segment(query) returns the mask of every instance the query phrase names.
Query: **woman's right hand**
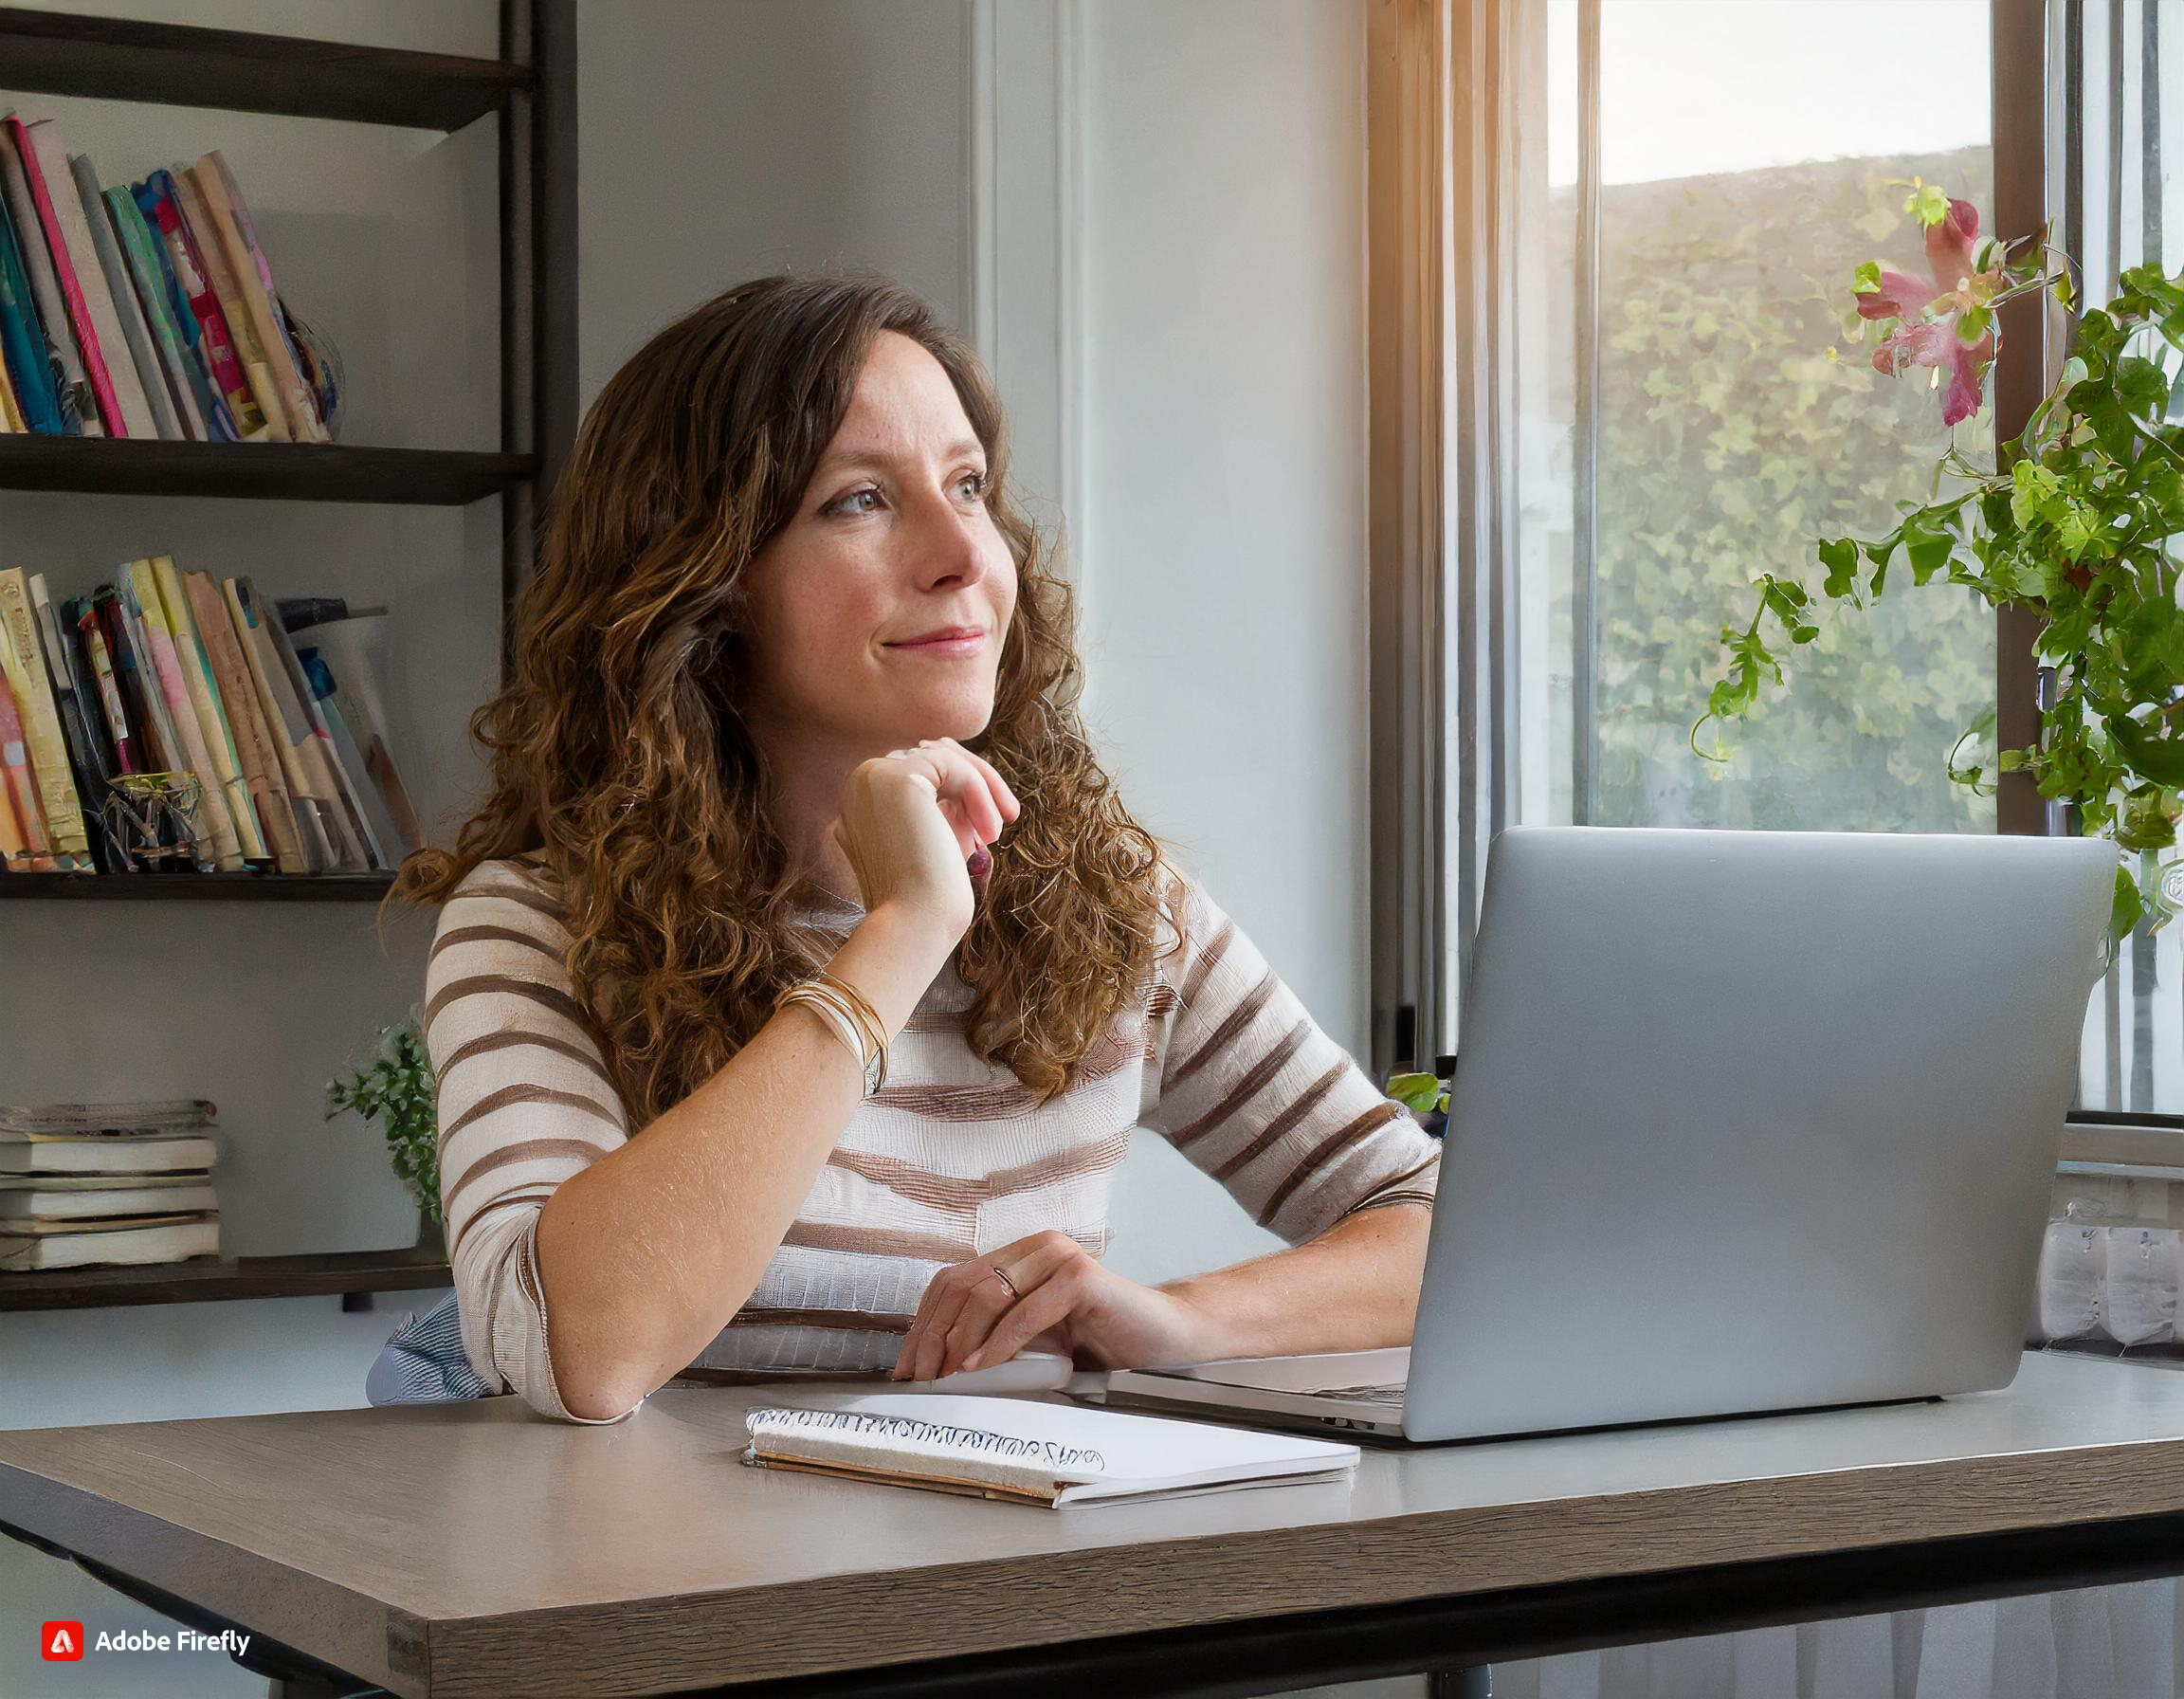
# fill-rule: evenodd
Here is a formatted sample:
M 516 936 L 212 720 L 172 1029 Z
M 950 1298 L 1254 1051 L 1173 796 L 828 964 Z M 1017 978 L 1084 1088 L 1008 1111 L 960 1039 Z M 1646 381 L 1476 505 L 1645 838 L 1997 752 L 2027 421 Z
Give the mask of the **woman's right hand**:
M 975 902 L 968 863 L 1021 813 L 1019 802 L 993 766 L 952 739 L 942 738 L 865 760 L 851 772 L 844 787 L 840 812 L 828 830 L 854 870 L 868 916 L 885 907 L 927 922 L 949 950 L 970 926 Z

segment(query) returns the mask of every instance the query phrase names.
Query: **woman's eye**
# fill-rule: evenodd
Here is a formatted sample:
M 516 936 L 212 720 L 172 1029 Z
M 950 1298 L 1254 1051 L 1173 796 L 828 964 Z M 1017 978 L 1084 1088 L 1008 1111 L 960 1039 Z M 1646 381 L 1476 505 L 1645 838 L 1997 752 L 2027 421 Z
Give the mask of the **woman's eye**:
M 968 472 L 957 483 L 970 483 L 975 486 L 975 494 L 983 496 L 986 490 L 986 475 L 979 472 Z
M 874 510 L 868 507 L 852 508 L 850 504 L 867 497 L 878 498 L 881 492 L 870 487 L 851 492 L 830 505 L 830 510 L 867 514 Z

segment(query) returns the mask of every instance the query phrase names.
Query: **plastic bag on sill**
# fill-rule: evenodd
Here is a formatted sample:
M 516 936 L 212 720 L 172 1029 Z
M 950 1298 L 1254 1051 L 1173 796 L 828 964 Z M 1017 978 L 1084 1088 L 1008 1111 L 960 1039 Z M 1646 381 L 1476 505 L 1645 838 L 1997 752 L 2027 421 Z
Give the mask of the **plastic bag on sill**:
M 2103 1275 L 2102 1285 L 2102 1326 L 2108 1336 L 2124 1347 L 2172 1343 L 2178 1303 L 2178 1233 L 2164 1228 L 2111 1227 L 2104 1230 Z
M 2042 1337 L 2048 1341 L 2081 1339 L 2102 1332 L 2103 1286 L 2107 1248 L 2106 1230 L 2100 1225 L 2066 1219 L 2048 1222 L 2039 1270 L 2039 1321 Z

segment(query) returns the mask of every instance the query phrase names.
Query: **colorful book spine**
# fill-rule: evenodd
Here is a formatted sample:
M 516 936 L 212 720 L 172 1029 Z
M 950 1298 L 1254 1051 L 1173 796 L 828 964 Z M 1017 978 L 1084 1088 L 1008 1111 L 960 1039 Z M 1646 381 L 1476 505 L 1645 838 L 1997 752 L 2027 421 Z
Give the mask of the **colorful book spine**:
M 230 419 L 237 441 L 268 437 L 270 427 L 246 375 L 204 257 L 184 213 L 176 181 L 169 171 L 150 173 L 143 187 L 152 200 L 152 217 L 161 234 L 167 256 L 199 333 L 197 347 Z
M 316 398 L 289 338 L 269 266 L 259 246 L 239 187 L 220 153 L 214 149 L 191 169 L 217 229 L 273 375 L 292 435 L 297 441 L 324 442 L 331 440 L 318 417 Z
M 104 190 L 101 199 L 120 249 L 138 307 L 154 347 L 159 375 L 185 440 L 210 441 L 196 392 L 204 379 L 191 372 L 191 358 L 173 319 L 157 248 L 127 187 Z
M 191 232 L 191 250 L 209 283 L 269 441 L 293 441 L 270 362 L 253 323 L 215 223 L 193 175 L 186 170 L 171 174 L 184 226 Z
M 214 387 L 213 365 L 204 347 L 204 331 L 181 283 L 165 237 L 157 224 L 158 194 L 149 180 L 133 186 L 126 192 L 134 213 L 133 225 L 158 280 L 162 315 L 171 326 L 182 357 L 180 380 L 187 383 L 208 441 L 235 441 L 239 435 L 226 400 Z
M 55 870 L 45 821 L 28 754 L 23 723 L 8 676 L 0 672 L 0 779 L 8 793 L 9 812 L 5 848 L 9 870 L 39 872 Z
M 274 740 L 308 852 L 314 859 L 313 872 L 365 869 L 347 843 L 338 813 L 338 801 L 318 761 L 311 724 L 290 690 L 248 578 L 227 578 L 223 588 L 268 730 Z
M 195 621 L 171 556 L 160 556 L 150 562 L 163 617 L 170 631 L 200 730 L 242 857 L 247 861 L 265 861 L 267 852 L 219 696 L 218 686 L 195 628 Z
M 24 728 L 57 871 L 96 870 L 50 685 L 47 682 L 41 639 L 24 570 L 14 568 L 0 571 L 0 667 L 6 672 Z
M 367 783 L 360 765 L 353 768 L 343 763 L 340 746 L 296 654 L 290 637 L 278 618 L 265 616 L 262 622 L 290 688 L 312 728 L 312 749 L 322 778 L 331 782 L 339 807 L 339 817 L 353 854 L 358 854 L 366 868 L 385 868 L 390 865 L 372 825 L 360 793 Z
M 94 605 L 87 599 L 69 604 L 74 612 L 79 645 L 90 672 L 115 757 L 114 771 L 118 774 L 134 774 L 146 771 L 145 758 L 128 720 L 112 650 Z
M 123 597 L 133 620 L 145 633 L 169 721 L 174 728 L 191 776 L 198 781 L 200 823 L 209 841 L 211 858 L 222 870 L 240 871 L 243 864 L 240 843 L 228 811 L 226 792 L 216 766 L 210 757 L 150 561 L 140 558 L 124 568 Z
M 332 799 L 308 762 L 310 725 L 299 704 L 286 700 L 286 683 L 280 675 L 280 663 L 266 635 L 249 582 L 225 577 L 220 586 L 236 630 L 236 644 L 251 675 L 251 687 L 258 692 L 258 706 L 295 809 L 295 825 L 312 873 L 337 873 L 343 865 L 338 824 L 332 817 Z
M 140 771 L 150 776 L 185 771 L 185 761 L 171 740 L 174 732 L 165 722 L 163 704 L 141 633 L 134 630 L 117 587 L 107 583 L 95 589 L 93 602 L 112 657 L 127 720 L 132 727 L 143 760 Z M 177 859 L 193 866 L 205 860 L 194 833 L 185 834 L 173 813 L 163 810 L 155 815 L 155 834 L 139 848 L 164 865 Z
M 63 221 L 64 206 L 74 201 L 69 175 L 47 119 L 29 124 L 10 116 L 2 122 L 15 141 L 68 318 L 106 434 L 120 436 L 130 434 L 86 293 L 86 283 Z M 86 265 L 96 266 L 85 241 L 81 250 Z
M 52 258 L 43 235 L 43 225 L 29 179 L 29 166 L 19 140 L 20 124 L 9 115 L 0 115 L 0 191 L 18 236 L 19 251 L 29 283 L 48 357 L 57 371 L 64 433 L 90 436 L 104 435 L 96 399 L 79 348 L 69 330 L 70 321 Z
M 339 742 L 346 734 L 344 749 L 355 748 L 359 767 L 370 782 L 364 791 L 368 801 L 375 796 L 381 813 L 375 818 L 382 844 L 406 855 L 426 847 L 425 831 L 374 717 L 358 692 L 341 687 L 322 649 L 318 647 L 299 648 L 298 656 Z
M 113 585 L 99 585 L 92 598 L 111 657 L 125 713 L 141 762 L 138 772 L 154 774 L 176 770 L 174 758 L 164 740 L 151 703 L 156 686 L 148 694 L 149 658 L 143 655 L 128 625 L 118 594 Z
M 82 223 L 98 272 L 91 303 L 101 333 L 117 365 L 113 374 L 126 416 L 144 421 L 143 435 L 176 441 L 181 434 L 167 396 L 155 356 L 105 209 L 96 173 L 87 155 L 76 155 L 66 161 L 79 205 L 74 221 L 64 212 L 64 224 Z M 118 368 L 124 354 L 129 363 L 126 371 Z
M 4 364 L 19 413 L 27 430 L 55 435 L 64 430 L 60 373 L 47 349 L 45 330 L 37 310 L 13 218 L 5 195 L 0 193 L 0 364 Z
M 220 687 L 244 775 L 279 871 L 300 874 L 313 870 L 286 782 L 282 760 L 258 703 L 256 691 L 228 605 L 209 572 L 193 571 L 183 574 L 184 588 Z
M 9 874 L 30 870 L 28 865 L 30 853 L 8 777 L 5 759 L 0 758 L 0 874 Z M 0 678 L 0 694 L 6 694 L 5 680 Z M 5 728 L 0 726 L 0 741 L 4 741 Z
M 108 759 L 99 730 L 99 717 L 95 705 L 87 702 L 72 651 L 75 646 L 64 639 L 43 574 L 32 574 L 28 581 L 36 624 L 93 863 L 101 871 L 110 868 L 98 811 L 107 793 Z

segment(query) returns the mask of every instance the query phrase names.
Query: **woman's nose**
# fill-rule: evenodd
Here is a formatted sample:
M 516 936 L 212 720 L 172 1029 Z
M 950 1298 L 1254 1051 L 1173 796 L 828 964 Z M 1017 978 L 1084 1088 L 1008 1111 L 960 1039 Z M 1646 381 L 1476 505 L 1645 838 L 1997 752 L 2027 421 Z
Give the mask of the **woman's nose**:
M 920 580 L 927 587 L 955 579 L 968 585 L 979 581 L 991 568 L 991 526 L 980 513 L 972 515 L 937 497 L 930 506 L 928 521 L 919 527 L 918 557 Z

